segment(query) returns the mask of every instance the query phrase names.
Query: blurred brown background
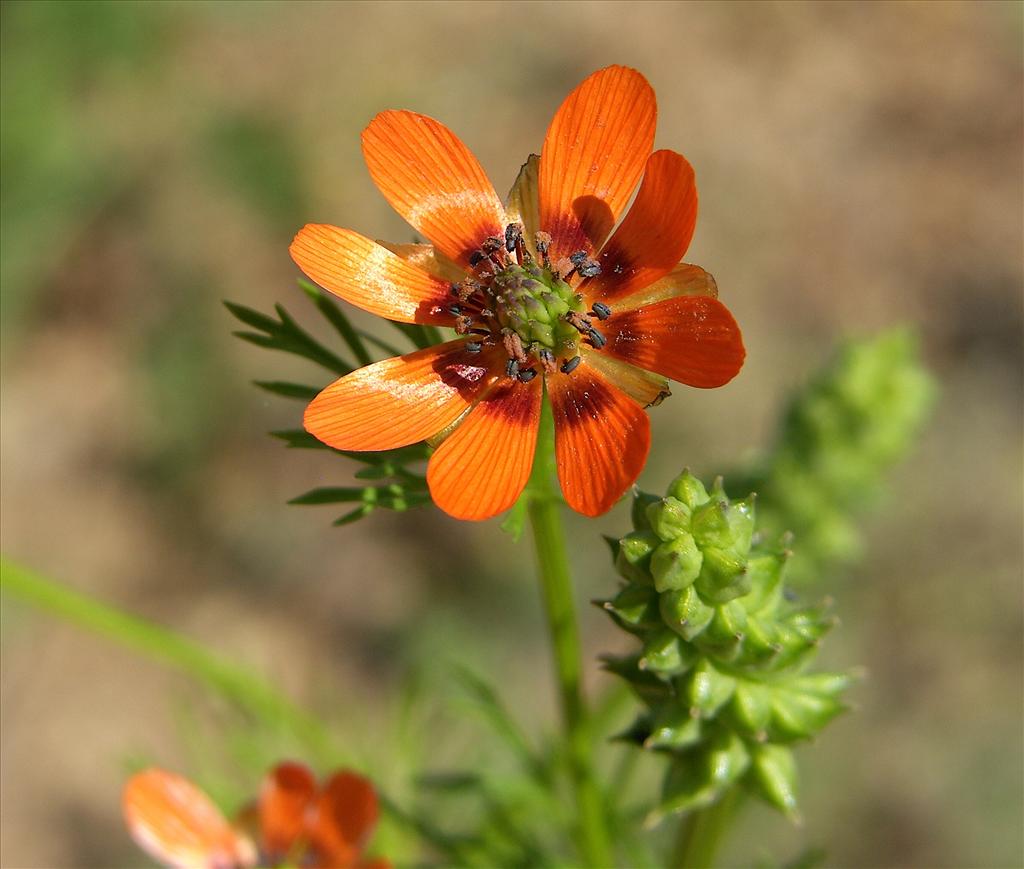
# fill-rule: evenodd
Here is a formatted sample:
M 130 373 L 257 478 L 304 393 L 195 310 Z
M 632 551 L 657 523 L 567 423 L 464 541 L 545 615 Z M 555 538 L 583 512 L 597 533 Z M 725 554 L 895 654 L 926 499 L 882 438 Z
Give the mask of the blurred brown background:
M 656 446 L 640 484 L 659 490 L 685 463 L 707 479 L 767 444 L 781 398 L 827 356 L 837 339 L 903 321 L 916 327 L 944 392 L 922 446 L 892 479 L 892 497 L 866 525 L 871 557 L 827 586 L 844 621 L 825 646 L 828 664 L 866 663 L 872 675 L 855 691 L 859 707 L 801 753 L 806 823 L 798 830 L 760 809 L 751 810 L 727 856 L 736 865 L 822 843 L 835 867 L 1013 867 L 1023 863 L 1021 606 L 1022 6 L 1016 3 L 46 3 L 2 4 L 2 548 L 7 555 L 66 583 L 180 629 L 264 673 L 305 703 L 339 706 L 357 741 L 392 713 L 394 687 L 418 660 L 471 655 L 530 716 L 548 693 L 545 644 L 528 545 L 515 545 L 493 524 L 465 526 L 436 513 L 378 514 L 353 527 L 332 530 L 330 509 L 286 507 L 285 500 L 317 484 L 344 482 L 347 466 L 327 454 L 285 450 L 264 432 L 296 426 L 302 406 L 261 394 L 247 383 L 311 370 L 233 339 L 224 297 L 264 310 L 277 300 L 314 325 L 285 249 L 302 222 L 328 221 L 399 241 L 411 234 L 371 185 L 359 153 L 359 132 L 381 108 L 411 108 L 444 120 L 472 147 L 503 193 L 567 91 L 593 69 L 620 62 L 643 70 L 659 94 L 658 146 L 682 150 L 696 167 L 703 210 L 689 258 L 711 270 L 745 331 L 750 361 L 734 385 L 709 393 L 683 389 L 653 413 Z M 120 827 L 117 796 L 129 754 L 180 764 L 180 680 L 96 638 L 5 602 L 3 624 L 2 865 L 13 867 L 109 866 L 142 862 Z M 614 586 L 598 544 L 584 546 L 577 575 L 581 603 Z M 624 642 L 597 611 L 583 610 L 590 657 Z M 622 506 L 596 525 L 621 534 L 628 521 Z

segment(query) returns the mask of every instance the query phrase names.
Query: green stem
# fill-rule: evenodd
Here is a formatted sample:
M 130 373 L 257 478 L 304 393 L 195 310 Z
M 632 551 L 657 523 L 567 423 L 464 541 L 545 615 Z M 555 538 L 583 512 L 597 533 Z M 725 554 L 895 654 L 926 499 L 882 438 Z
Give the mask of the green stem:
M 577 804 L 579 848 L 587 864 L 596 867 L 612 866 L 612 855 L 601 795 L 594 776 L 591 755 L 592 742 L 589 718 L 581 689 L 581 653 L 571 578 L 560 511 L 560 500 L 555 479 L 554 431 L 550 406 L 545 398 L 533 471 L 527 493 L 529 517 L 533 533 L 539 576 L 551 640 L 559 691 L 565 741 Z
M 725 832 L 737 810 L 742 792 L 739 788 L 734 787 L 729 790 L 714 804 L 706 808 L 690 812 L 681 820 L 669 867 L 673 869 L 711 869 L 714 864 L 714 859 Z

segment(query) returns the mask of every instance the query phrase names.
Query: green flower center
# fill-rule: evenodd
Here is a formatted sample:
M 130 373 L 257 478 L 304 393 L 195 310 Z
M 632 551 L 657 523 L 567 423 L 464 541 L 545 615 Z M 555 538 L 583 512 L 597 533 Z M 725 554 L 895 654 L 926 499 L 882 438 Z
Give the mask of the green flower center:
M 469 353 L 480 353 L 485 346 L 502 345 L 508 357 L 506 375 L 527 383 L 540 374 L 571 374 L 583 360 L 577 353 L 582 340 L 599 350 L 605 345 L 605 340 L 590 318 L 602 321 L 611 316 L 611 308 L 595 301 L 590 312 L 586 311 L 582 295 L 574 291 L 569 282 L 575 276 L 587 278 L 600 274 L 600 267 L 583 249 L 553 264 L 549 255 L 551 236 L 545 232 L 535 233 L 535 246 L 541 261 L 536 261 L 524 244 L 521 224 L 509 224 L 503 237 L 489 236 L 469 258 L 472 273 L 463 280 L 450 286 L 456 301 L 449 307 L 457 334 L 471 336 L 464 346 Z
M 581 297 L 566 283 L 549 270 L 533 262 L 524 266 L 509 264 L 495 275 L 489 288 L 494 302 L 496 316 L 501 327 L 517 334 L 527 352 L 550 351 L 557 358 L 570 358 L 576 354 L 580 332 L 564 318 L 570 311 L 582 315 L 584 307 Z

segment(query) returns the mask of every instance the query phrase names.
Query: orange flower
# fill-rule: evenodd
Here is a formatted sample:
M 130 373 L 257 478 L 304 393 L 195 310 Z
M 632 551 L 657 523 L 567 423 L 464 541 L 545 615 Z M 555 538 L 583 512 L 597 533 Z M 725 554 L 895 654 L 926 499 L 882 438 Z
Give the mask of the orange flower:
M 545 383 L 554 416 L 558 475 L 567 504 L 590 517 L 606 512 L 640 474 L 650 446 L 649 422 L 644 409 L 668 395 L 666 377 L 696 387 L 720 387 L 737 374 L 745 356 L 739 328 L 718 297 L 714 279 L 699 267 L 680 263 L 695 229 L 697 197 L 692 166 L 669 149 L 652 152 L 657 108 L 652 88 L 638 71 L 614 65 L 591 75 L 567 97 L 549 126 L 540 157 L 529 157 L 504 207 L 475 157 L 453 133 L 432 118 L 406 111 L 386 111 L 375 117 L 362 135 L 363 150 L 372 178 L 391 205 L 434 245 L 378 243 L 347 229 L 311 224 L 299 231 L 289 252 L 311 280 L 351 303 L 387 319 L 455 328 L 456 340 L 361 368 L 328 386 L 309 404 L 303 421 L 307 430 L 326 444 L 342 450 L 386 450 L 425 440 L 440 444 L 430 459 L 427 477 L 434 503 L 456 518 L 480 520 L 509 508 L 522 492 L 532 468 Z M 614 228 L 639 182 L 640 187 L 629 214 Z
M 308 768 L 294 763 L 281 763 L 267 774 L 255 805 L 240 819 L 240 827 L 255 827 L 253 836 L 229 822 L 211 800 L 186 778 L 153 767 L 130 778 L 123 793 L 123 809 L 128 827 L 137 844 L 157 861 L 169 867 L 219 869 L 280 865 L 345 869 L 390 869 L 388 861 L 362 858 L 362 853 L 379 815 L 376 795 L 369 781 L 347 770 L 334 774 L 320 788 Z

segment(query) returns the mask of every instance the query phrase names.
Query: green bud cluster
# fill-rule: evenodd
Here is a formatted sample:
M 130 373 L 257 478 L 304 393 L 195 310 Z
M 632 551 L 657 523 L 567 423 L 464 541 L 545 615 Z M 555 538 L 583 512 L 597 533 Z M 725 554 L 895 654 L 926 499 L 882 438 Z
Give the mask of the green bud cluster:
M 574 355 L 580 333 L 563 318 L 570 311 L 580 313 L 583 309 L 582 300 L 567 283 L 556 277 L 548 270 L 533 262 L 524 266 L 510 265 L 494 276 L 490 289 L 496 301 L 496 312 L 500 325 L 516 332 L 524 344 L 552 350 L 557 356 Z
M 820 641 L 833 624 L 824 607 L 800 605 L 787 596 L 782 578 L 789 555 L 781 543 L 768 546 L 755 531 L 754 497 L 730 501 L 719 480 L 710 491 L 687 471 L 670 485 L 666 497 L 638 494 L 633 507 L 634 530 L 613 544 L 616 569 L 625 582 L 613 599 L 600 602 L 618 625 L 637 636 L 642 646 L 635 655 L 605 658 L 607 668 L 629 681 L 647 708 L 624 736 L 651 750 L 667 753 L 672 758 L 657 815 L 707 806 L 733 785 L 748 786 L 791 817 L 796 815 L 796 774 L 789 744 L 812 737 L 845 708 L 839 698 L 851 679 L 846 674 L 806 672 Z
M 759 470 L 741 481 L 742 491 L 752 488 L 760 493 L 759 524 L 765 534 L 793 533 L 800 552 L 789 569 L 789 580 L 795 584 L 806 583 L 830 564 L 850 561 L 859 554 L 860 540 L 852 515 L 876 495 L 883 473 L 908 452 L 928 415 L 936 390 L 933 380 L 920 364 L 914 337 L 904 330 L 893 330 L 871 340 L 847 344 L 832 363 L 795 396 L 785 416 L 776 445 Z

